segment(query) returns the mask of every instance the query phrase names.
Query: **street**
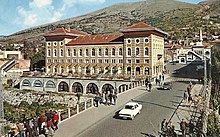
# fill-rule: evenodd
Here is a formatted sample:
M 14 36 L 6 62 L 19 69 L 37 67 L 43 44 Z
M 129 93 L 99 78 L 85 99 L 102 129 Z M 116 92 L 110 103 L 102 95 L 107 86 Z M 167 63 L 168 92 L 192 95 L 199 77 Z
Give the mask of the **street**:
M 174 82 L 172 90 L 159 90 L 155 89 L 151 92 L 147 92 L 143 94 L 143 95 L 139 97 L 134 99 L 134 101 L 136 101 L 142 104 L 143 108 L 140 115 L 137 115 L 134 120 L 124 120 L 116 118 L 114 118 L 114 113 L 110 113 L 107 117 L 97 123 L 80 134 L 79 133 L 78 137 L 119 137 L 141 137 L 146 135 L 147 134 L 157 135 L 160 128 L 160 124 L 161 122 L 164 118 L 168 120 L 174 111 L 178 104 L 182 98 L 183 94 L 183 92 L 186 88 L 187 84 L 186 83 Z M 145 87 L 141 87 L 137 89 L 140 90 L 145 90 Z M 108 107 L 112 107 L 110 106 L 105 106 Z M 121 108 L 117 109 L 120 110 Z

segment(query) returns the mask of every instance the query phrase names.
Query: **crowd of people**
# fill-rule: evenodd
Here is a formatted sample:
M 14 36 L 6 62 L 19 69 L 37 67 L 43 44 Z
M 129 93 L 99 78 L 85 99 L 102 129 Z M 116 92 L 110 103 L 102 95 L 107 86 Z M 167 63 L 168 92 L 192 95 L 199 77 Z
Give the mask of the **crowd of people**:
M 161 134 L 162 136 L 171 137 L 178 137 L 178 133 L 176 132 L 180 131 L 182 136 L 182 137 L 186 137 L 186 135 L 190 135 L 191 136 L 195 134 L 196 132 L 196 135 L 200 137 L 200 135 L 202 134 L 201 127 L 202 129 L 202 124 L 201 119 L 198 119 L 198 120 L 195 124 L 192 119 L 188 120 L 190 121 L 188 122 L 184 119 L 181 120 L 179 124 L 180 129 L 179 130 L 175 129 L 175 127 L 172 122 L 173 121 L 166 121 L 166 119 L 162 119 L 164 120 L 161 123 Z
M 117 95 L 117 93 L 115 93 L 108 91 L 110 92 L 105 92 L 104 95 L 104 100 L 102 96 L 101 98 L 101 95 L 97 93 L 94 99 L 94 104 L 97 108 L 99 105 L 99 104 L 104 103 L 102 104 L 109 105 L 116 105 Z
M 46 137 L 53 137 L 55 132 L 58 128 L 59 116 L 57 112 L 52 110 L 50 111 L 46 111 L 42 113 L 35 117 L 30 118 L 26 118 L 24 114 L 23 116 L 23 120 L 19 122 L 15 122 L 17 123 L 13 125 L 8 133 L 9 137 L 37 137 L 42 134 L 43 135 Z

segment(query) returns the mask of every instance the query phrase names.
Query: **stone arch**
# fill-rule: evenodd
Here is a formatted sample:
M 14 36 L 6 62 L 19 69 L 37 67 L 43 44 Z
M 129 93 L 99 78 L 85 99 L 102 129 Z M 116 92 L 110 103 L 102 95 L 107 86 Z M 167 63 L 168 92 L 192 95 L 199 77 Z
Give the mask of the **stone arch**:
M 135 73 L 136 75 L 140 75 L 141 74 L 141 70 L 140 67 L 136 67 Z
M 131 67 L 129 67 L 131 66 L 127 67 L 126 72 L 128 73 L 126 74 L 131 74 Z
M 109 92 L 113 93 L 114 87 L 110 84 L 104 84 L 102 87 L 102 91 L 101 92 L 105 94 L 106 93 L 111 93 Z
M 58 86 L 58 91 L 61 92 L 68 92 L 69 91 L 69 87 L 67 83 L 65 81 L 61 81 Z
M 128 86 L 125 84 L 121 84 L 123 85 L 120 85 L 118 89 L 119 93 L 126 91 L 126 90 Z
M 39 80 L 35 80 L 33 84 L 33 87 L 43 87 L 43 83 Z
M 181 62 L 185 62 L 185 59 L 183 58 L 181 58 Z
M 31 86 L 31 84 L 29 80 L 25 79 L 22 81 L 22 86 Z
M 86 93 L 90 93 L 94 94 L 99 93 L 99 91 L 98 86 L 94 83 L 89 83 L 86 87 Z
M 150 74 L 150 70 L 149 67 L 145 67 L 144 72 L 145 75 L 149 75 Z
M 46 88 L 56 88 L 56 84 L 52 81 L 50 80 L 46 82 Z
M 72 92 L 76 93 L 79 92 L 83 93 L 83 87 L 81 83 L 78 82 L 74 82 L 76 83 L 73 83 L 72 88 Z

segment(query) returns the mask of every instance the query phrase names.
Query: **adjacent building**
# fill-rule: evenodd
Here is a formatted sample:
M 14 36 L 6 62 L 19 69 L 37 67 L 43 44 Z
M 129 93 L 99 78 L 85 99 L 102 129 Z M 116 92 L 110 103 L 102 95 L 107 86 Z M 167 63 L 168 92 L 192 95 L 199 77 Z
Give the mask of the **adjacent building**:
M 28 60 L 24 59 L 21 53 L 21 51 L 0 51 L 0 73 L 5 76 L 7 76 L 11 73 L 20 73 L 20 74 L 25 71 L 29 71 L 30 69 L 30 60 Z
M 133 78 L 138 79 L 152 78 L 156 77 L 162 73 L 164 69 L 164 37 L 167 33 L 159 29 L 147 24 L 141 22 L 120 30 L 120 32 L 116 34 L 105 34 L 91 35 L 84 32 L 68 28 L 60 28 L 56 30 L 50 32 L 45 35 L 46 41 L 46 75 L 70 75 L 78 76 L 99 77 L 127 79 Z

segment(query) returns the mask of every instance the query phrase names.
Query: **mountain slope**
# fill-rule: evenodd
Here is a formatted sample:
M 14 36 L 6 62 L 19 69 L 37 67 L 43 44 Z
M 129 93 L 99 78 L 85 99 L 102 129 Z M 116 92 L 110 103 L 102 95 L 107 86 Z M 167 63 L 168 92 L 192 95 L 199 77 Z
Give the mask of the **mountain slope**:
M 43 39 L 42 36 L 45 33 L 52 30 L 69 25 L 73 28 L 84 31 L 91 34 L 94 33 L 103 33 L 118 32 L 120 29 L 132 24 L 138 22 L 142 21 L 147 22 L 153 25 L 157 25 L 160 21 L 159 19 L 163 18 L 166 16 L 170 16 L 169 14 L 177 11 L 184 12 L 188 14 L 192 12 L 201 7 L 198 5 L 181 2 L 174 0 L 147 0 L 143 1 L 130 3 L 123 3 L 114 5 L 85 15 L 56 22 L 55 23 L 47 24 L 32 28 L 21 31 L 11 35 L 5 40 L 9 40 L 16 41 L 22 39 L 30 39 L 34 38 L 34 39 L 38 38 L 38 41 Z M 35 37 L 39 35 L 41 37 Z M 174 15 L 177 16 L 179 15 Z

